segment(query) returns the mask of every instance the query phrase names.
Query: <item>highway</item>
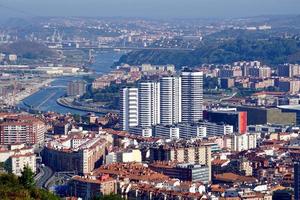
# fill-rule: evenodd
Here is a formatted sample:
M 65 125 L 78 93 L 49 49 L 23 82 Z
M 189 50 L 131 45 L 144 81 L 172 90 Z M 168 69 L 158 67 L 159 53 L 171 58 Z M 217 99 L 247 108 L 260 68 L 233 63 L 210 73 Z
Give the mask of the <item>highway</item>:
M 46 166 L 42 167 L 39 167 L 40 171 L 39 174 L 37 174 L 35 178 L 36 184 L 36 186 L 40 188 L 44 188 L 47 189 L 46 186 L 46 184 L 51 177 L 52 177 L 54 173 L 51 168 L 50 168 Z
M 90 49 L 99 50 L 112 50 L 110 49 L 116 50 L 114 49 L 123 50 L 164 50 L 171 51 L 169 50 L 176 51 L 192 51 L 196 49 L 188 48 L 173 48 L 155 47 L 108 47 L 88 46 L 84 46 L 82 47 L 75 48 L 69 47 L 65 48 L 61 48 L 58 50 L 65 50 L 63 51 L 70 50 L 86 50 Z

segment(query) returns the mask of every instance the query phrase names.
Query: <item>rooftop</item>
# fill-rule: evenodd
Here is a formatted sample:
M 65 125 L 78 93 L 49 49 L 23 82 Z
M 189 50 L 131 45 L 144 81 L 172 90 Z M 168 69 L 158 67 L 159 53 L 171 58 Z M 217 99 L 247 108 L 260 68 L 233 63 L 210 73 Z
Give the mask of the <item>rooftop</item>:
M 142 164 L 138 163 L 113 163 L 108 165 L 104 165 L 97 169 L 92 173 L 97 174 L 106 174 L 118 176 L 120 178 L 129 178 L 130 180 L 143 181 L 164 181 L 170 179 L 169 177 L 151 170 L 147 167 Z
M 111 177 L 103 175 L 104 176 L 79 176 L 77 175 L 72 177 L 72 180 L 75 180 L 80 182 L 84 182 L 91 183 L 100 184 L 108 182 L 114 181 L 116 180 Z
M 240 182 L 244 182 L 251 183 L 256 182 L 256 179 L 253 177 L 241 176 L 237 174 L 231 173 L 222 173 L 224 174 L 219 174 L 215 175 L 215 179 L 220 181 L 229 182 L 235 182 L 233 183 Z

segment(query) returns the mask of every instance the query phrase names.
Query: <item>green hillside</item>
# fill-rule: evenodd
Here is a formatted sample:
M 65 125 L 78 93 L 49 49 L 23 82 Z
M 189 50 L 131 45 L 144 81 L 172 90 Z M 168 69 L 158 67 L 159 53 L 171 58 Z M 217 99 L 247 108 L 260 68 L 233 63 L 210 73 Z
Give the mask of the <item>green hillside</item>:
M 173 64 L 178 67 L 185 66 L 197 66 L 205 63 L 224 64 L 231 63 L 237 61 L 246 60 L 244 61 L 258 60 L 271 65 L 275 65 L 285 63 L 300 63 L 300 41 L 296 39 L 270 38 L 271 39 L 248 39 L 243 38 L 239 39 L 235 39 L 221 42 L 205 42 L 195 50 L 190 52 L 182 51 L 158 51 L 146 50 L 131 52 L 121 57 L 117 65 L 124 63 L 135 65 L 146 63 L 155 64 Z

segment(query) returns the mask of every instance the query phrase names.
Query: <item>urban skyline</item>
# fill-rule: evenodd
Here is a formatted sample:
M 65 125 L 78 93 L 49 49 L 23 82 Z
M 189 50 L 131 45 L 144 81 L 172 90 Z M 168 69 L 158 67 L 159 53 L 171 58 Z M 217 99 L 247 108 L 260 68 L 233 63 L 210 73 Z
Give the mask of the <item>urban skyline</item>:
M 66 0 L 62 1 L 12 0 L 8 2 L 0 2 L 0 112 L 0 199 L 11 200 L 17 199 L 62 200 L 122 200 L 158 200 L 299 200 L 300 182 L 300 29 L 299 0 L 188 0 L 164 0 L 110 0 Z

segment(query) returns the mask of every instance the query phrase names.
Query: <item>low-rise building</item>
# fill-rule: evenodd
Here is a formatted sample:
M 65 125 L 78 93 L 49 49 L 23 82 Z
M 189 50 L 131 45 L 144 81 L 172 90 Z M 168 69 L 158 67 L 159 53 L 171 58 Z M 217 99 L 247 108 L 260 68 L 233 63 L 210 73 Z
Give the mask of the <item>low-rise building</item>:
M 138 149 L 129 149 L 127 150 L 115 152 L 111 152 L 107 155 L 106 156 L 105 163 L 108 164 L 118 162 L 136 162 L 140 163 L 142 162 L 142 158 L 141 151 Z
M 36 170 L 36 155 L 33 153 L 28 153 L 26 154 L 15 154 L 9 157 L 9 158 L 5 163 L 5 169 L 10 173 L 12 173 L 18 176 L 21 176 L 21 173 L 25 167 L 29 167 L 35 174 Z
M 145 127 L 137 126 L 135 127 L 131 127 L 128 132 L 131 134 L 144 137 L 152 137 L 153 135 L 152 130 L 153 132 L 152 127 Z
M 69 184 L 70 190 L 70 195 L 73 196 L 79 197 L 85 200 L 88 200 L 96 197 L 100 197 L 104 195 L 116 194 L 117 190 L 117 181 L 108 175 L 92 176 L 88 175 L 90 176 L 73 176 Z
M 200 165 L 205 165 L 209 167 L 209 177 L 211 177 L 211 148 L 210 144 L 202 144 L 196 141 L 196 142 L 188 144 L 184 144 L 179 142 L 175 142 L 167 143 L 163 145 L 157 145 L 149 147 L 150 153 L 150 162 L 159 161 L 172 161 L 180 163 L 188 163 Z
M 46 165 L 50 167 L 55 171 L 75 171 L 80 174 L 86 174 L 92 171 L 96 168 L 100 166 L 104 159 L 106 150 L 108 144 L 106 140 L 102 138 L 100 134 L 92 132 L 87 132 L 84 131 L 76 133 L 71 133 L 68 135 L 63 135 L 55 137 L 46 144 L 44 149 L 42 153 L 43 161 Z
M 213 110 L 208 110 L 204 112 L 204 117 L 210 122 L 218 123 L 222 123 L 233 126 L 233 129 L 235 132 L 244 133 L 246 132 L 247 124 L 247 112 L 233 110 L 231 109 L 225 110 L 227 109 L 211 109 Z
M 230 149 L 233 151 L 242 151 L 250 149 L 253 149 L 257 147 L 257 135 L 254 133 L 248 133 L 244 134 L 233 134 L 227 137 L 224 137 L 224 140 L 227 140 L 223 143 L 227 145 L 229 145 L 224 147 Z
M 222 136 L 224 135 L 233 133 L 233 126 L 219 123 L 219 124 L 206 121 L 196 123 L 192 124 L 186 123 L 179 123 L 175 125 L 169 126 L 171 125 L 165 125 L 159 124 L 154 127 L 155 137 L 169 139 L 177 139 L 181 138 L 182 139 L 201 138 L 217 136 Z
M 205 165 L 198 165 L 186 163 L 167 162 L 155 162 L 151 164 L 150 163 L 149 168 L 152 170 L 166 175 L 172 178 L 176 178 L 182 181 L 201 182 L 205 184 L 208 184 L 210 180 L 209 173 L 209 167 Z
M 261 78 L 266 78 L 271 77 L 271 68 L 266 66 L 253 66 L 255 67 L 250 67 L 248 68 L 248 72 L 249 76 Z
M 104 174 L 108 174 L 112 177 L 114 178 L 118 178 L 120 180 L 126 180 L 138 182 L 138 181 L 147 182 L 167 181 L 171 179 L 167 176 L 149 169 L 147 165 L 141 163 L 137 163 L 133 162 L 134 163 L 113 163 L 105 165 L 103 165 L 95 170 L 93 172 L 94 175 Z
M 179 127 L 173 126 L 157 125 L 157 127 L 156 125 L 154 129 L 155 131 L 155 137 L 163 138 L 178 139 L 180 138 L 180 131 Z
M 300 80 L 294 79 L 279 79 L 278 83 L 278 87 L 280 91 L 284 92 L 288 92 L 292 94 L 295 94 L 299 92 L 300 88 Z
M 70 130 L 71 130 L 72 126 L 70 122 L 58 122 L 54 124 L 53 127 L 53 134 L 62 135 L 67 135 Z
M 24 144 L 17 144 L 13 145 L 0 145 L 0 162 L 4 164 L 6 172 L 7 171 L 10 173 L 14 173 L 15 175 L 20 176 L 25 166 L 28 166 L 34 173 L 36 170 L 36 155 L 34 154 L 34 150 L 33 146 L 27 146 Z
M 268 124 L 276 124 L 289 125 L 296 124 L 297 119 L 296 116 L 297 116 L 292 109 L 284 109 L 286 107 L 282 106 L 282 109 L 252 106 L 237 106 L 237 110 L 239 111 L 243 111 L 247 112 L 248 117 L 247 118 L 247 124 L 250 125 L 254 125 L 259 124 L 257 125 Z

